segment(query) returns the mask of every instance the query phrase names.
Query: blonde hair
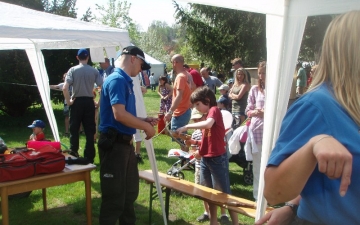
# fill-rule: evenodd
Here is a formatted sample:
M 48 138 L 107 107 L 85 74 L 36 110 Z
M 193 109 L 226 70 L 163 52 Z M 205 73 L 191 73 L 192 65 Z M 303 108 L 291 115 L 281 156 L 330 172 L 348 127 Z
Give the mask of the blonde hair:
M 360 43 L 359 39 L 360 27 L 360 11 L 351 11 L 335 18 L 330 24 L 326 32 L 323 43 L 319 64 L 315 72 L 313 81 L 309 91 L 313 90 L 321 85 L 322 83 L 327 82 L 332 86 L 335 98 L 346 110 L 358 125 L 360 125 L 360 101 L 358 97 L 360 94 Z
M 264 92 L 265 86 L 265 82 L 263 80 L 259 79 L 258 80 L 258 86 L 261 92 Z M 261 68 L 265 68 L 266 71 L 266 61 L 262 61 L 258 63 L 258 70 Z
M 239 73 L 242 73 L 244 75 L 243 82 L 245 83 L 249 83 L 247 79 L 247 74 L 245 69 L 243 68 L 238 68 L 237 70 L 236 68 L 235 75 L 234 85 L 237 86 L 239 85 L 239 82 L 236 75 Z

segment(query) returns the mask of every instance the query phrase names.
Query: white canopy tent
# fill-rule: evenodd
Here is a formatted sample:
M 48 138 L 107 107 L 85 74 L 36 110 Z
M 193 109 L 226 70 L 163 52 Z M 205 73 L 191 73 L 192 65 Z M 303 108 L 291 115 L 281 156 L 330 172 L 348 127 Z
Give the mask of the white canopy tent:
M 165 65 L 164 63 L 156 59 L 145 53 L 144 52 L 147 62 L 149 62 L 151 66 L 150 73 L 154 73 L 154 77 L 155 81 L 159 81 L 158 80 L 161 75 L 164 75 L 164 71 Z
M 260 218 L 264 213 L 267 204 L 263 196 L 264 180 L 263 176 L 270 153 L 278 137 L 282 120 L 286 112 L 288 99 L 296 63 L 306 22 L 308 16 L 331 14 L 338 14 L 353 10 L 360 10 L 359 0 L 254 0 L 250 1 L 246 0 L 229 0 L 225 1 L 211 0 L 181 0 L 181 1 L 214 6 L 266 14 L 267 71 L 266 86 L 266 102 L 265 106 L 263 146 L 259 189 L 257 207 L 256 220 Z
M 56 121 L 54 116 L 50 99 L 50 93 L 48 77 L 44 62 L 44 60 L 41 49 L 69 49 L 90 48 L 90 53 L 93 58 L 104 58 L 104 47 L 108 55 L 115 57 L 116 52 L 115 48 L 118 46 L 126 46 L 130 45 L 129 37 L 127 31 L 106 26 L 82 21 L 79 20 L 46 13 L 10 4 L 0 2 L 0 50 L 22 49 L 25 50 L 29 59 L 36 81 L 53 134 L 56 141 L 60 141 Z

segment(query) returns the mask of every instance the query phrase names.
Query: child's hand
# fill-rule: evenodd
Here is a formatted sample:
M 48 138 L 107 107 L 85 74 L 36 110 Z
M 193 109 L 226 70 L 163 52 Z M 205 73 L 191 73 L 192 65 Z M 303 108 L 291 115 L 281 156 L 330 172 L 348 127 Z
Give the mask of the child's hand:
M 187 145 L 188 147 L 191 146 L 192 142 L 191 138 L 190 140 L 185 140 L 186 147 Z
M 196 159 L 201 159 L 201 157 L 198 150 L 193 153 L 193 154 Z
M 185 133 L 187 131 L 187 127 L 185 126 L 178 128 L 175 132 L 178 134 Z

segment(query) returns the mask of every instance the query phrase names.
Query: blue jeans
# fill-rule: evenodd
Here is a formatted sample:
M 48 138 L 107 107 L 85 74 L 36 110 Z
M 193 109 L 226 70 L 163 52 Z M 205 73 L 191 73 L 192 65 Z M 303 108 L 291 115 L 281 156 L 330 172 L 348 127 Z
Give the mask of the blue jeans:
M 172 117 L 171 122 L 171 130 L 177 130 L 177 129 L 186 125 L 189 123 L 191 115 L 191 109 L 188 109 L 185 113 L 181 115 L 176 117 Z
M 227 155 L 225 152 L 224 154 L 219 156 L 213 157 L 202 157 L 200 164 L 200 184 L 207 187 L 215 189 L 228 194 L 231 194 L 230 188 L 229 171 L 229 167 Z

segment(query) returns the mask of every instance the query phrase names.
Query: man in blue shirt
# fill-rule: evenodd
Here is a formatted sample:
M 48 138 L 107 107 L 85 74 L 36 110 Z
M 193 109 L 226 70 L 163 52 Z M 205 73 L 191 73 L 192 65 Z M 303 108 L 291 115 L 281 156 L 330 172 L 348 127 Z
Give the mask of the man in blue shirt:
M 145 57 L 143 51 L 135 46 L 129 46 L 123 49 L 122 54 L 117 60 L 114 72 L 108 76 L 104 83 L 101 91 L 100 108 L 100 121 L 99 130 L 101 134 L 98 143 L 100 162 L 100 178 L 102 197 L 99 220 L 99 225 L 115 225 L 118 221 L 122 224 L 135 225 L 136 219 L 134 207 L 134 203 L 138 195 L 139 189 L 139 178 L 137 164 L 137 160 L 135 156 L 132 138 L 137 129 L 144 130 L 147 140 L 155 135 L 155 131 L 153 127 L 157 123 L 157 119 L 153 118 L 136 118 L 135 95 L 133 89 L 133 81 L 130 77 L 134 77 L 142 71 L 150 69 L 150 65 L 145 61 Z

